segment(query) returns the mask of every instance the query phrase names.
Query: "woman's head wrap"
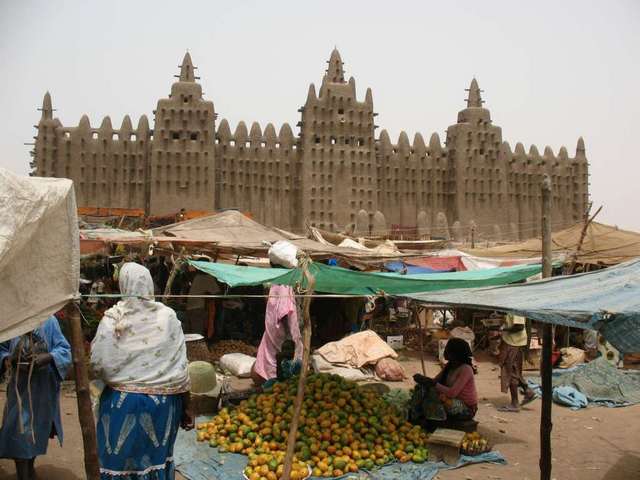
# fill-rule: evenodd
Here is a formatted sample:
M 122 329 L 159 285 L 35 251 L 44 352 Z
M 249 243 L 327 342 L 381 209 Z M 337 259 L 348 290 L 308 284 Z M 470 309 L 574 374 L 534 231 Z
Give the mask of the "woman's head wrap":
M 463 339 L 459 338 L 450 338 L 445 347 L 444 355 L 449 361 L 453 360 L 461 363 L 465 363 L 472 366 L 472 352 L 469 343 Z

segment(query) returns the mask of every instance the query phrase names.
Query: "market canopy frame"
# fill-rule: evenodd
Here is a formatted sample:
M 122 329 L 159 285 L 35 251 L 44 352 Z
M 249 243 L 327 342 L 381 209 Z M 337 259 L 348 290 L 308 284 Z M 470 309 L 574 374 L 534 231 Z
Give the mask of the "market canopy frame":
M 403 296 L 424 303 L 485 310 L 493 310 L 520 315 L 536 321 L 575 328 L 598 330 L 611 345 L 623 353 L 640 352 L 640 258 L 619 265 L 596 271 L 574 275 L 554 277 L 522 284 L 474 289 L 466 289 L 438 292 L 413 293 Z
M 111 245 L 124 245 L 134 248 L 147 248 L 152 245 L 162 247 L 177 254 L 184 246 L 185 251 L 192 253 L 204 253 L 213 257 L 218 255 L 267 257 L 270 246 L 277 241 L 288 241 L 315 260 L 338 258 L 351 265 L 364 269 L 383 264 L 390 260 L 422 256 L 423 252 L 406 252 L 352 248 L 326 244 L 280 229 L 263 225 L 236 210 L 226 210 L 218 213 L 147 230 L 140 230 L 133 232 L 116 229 L 84 229 L 80 231 L 82 253 L 86 255 L 105 255 Z
M 610 266 L 629 261 L 640 257 L 640 233 L 621 229 L 618 227 L 590 221 L 585 230 L 585 225 L 581 222 L 563 230 L 555 232 L 551 235 L 551 248 L 554 256 L 566 256 L 575 255 L 576 263 L 583 264 L 605 266 Z M 542 253 L 542 238 L 533 238 L 521 242 L 487 248 L 461 248 L 462 251 L 473 256 L 501 258 L 507 259 L 512 258 L 540 257 Z

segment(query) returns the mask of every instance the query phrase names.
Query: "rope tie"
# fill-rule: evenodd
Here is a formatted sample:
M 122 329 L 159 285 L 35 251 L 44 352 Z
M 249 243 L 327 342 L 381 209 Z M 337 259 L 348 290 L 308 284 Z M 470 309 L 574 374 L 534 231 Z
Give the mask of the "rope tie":
M 16 393 L 16 397 L 18 405 L 18 415 L 19 419 L 18 430 L 19 434 L 24 434 L 22 398 L 20 394 L 19 383 L 20 370 L 20 365 L 22 358 L 22 353 L 25 342 L 28 338 L 28 347 L 32 354 L 29 364 L 27 383 L 27 387 L 29 410 L 29 424 L 32 443 L 35 444 L 34 418 L 33 409 L 33 402 L 31 385 L 32 377 L 35 365 L 35 356 L 33 350 L 33 337 L 31 332 L 27 336 L 22 336 L 19 341 L 16 347 L 18 353 L 14 379 L 14 388 Z

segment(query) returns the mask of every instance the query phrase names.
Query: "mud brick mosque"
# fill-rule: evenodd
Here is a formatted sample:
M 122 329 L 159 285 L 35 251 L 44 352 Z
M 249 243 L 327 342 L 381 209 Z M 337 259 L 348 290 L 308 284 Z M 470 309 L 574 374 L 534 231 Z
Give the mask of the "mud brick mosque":
M 234 208 L 250 213 L 258 222 L 296 231 L 303 230 L 307 224 L 334 231 L 353 230 L 357 233 L 381 233 L 394 229 L 413 229 L 422 235 L 465 237 L 473 227 L 477 236 L 499 240 L 527 238 L 539 233 L 541 197 L 540 184 L 544 173 L 552 178 L 553 224 L 567 226 L 582 219 L 588 202 L 588 167 L 583 139 L 579 138 L 573 158 L 563 146 L 556 155 L 549 146 L 541 152 L 533 145 L 527 152 L 520 142 L 513 148 L 502 138 L 502 129 L 492 124 L 489 110 L 484 108 L 478 83 L 472 79 L 465 108 L 458 113 L 457 122 L 447 128 L 444 144 L 435 132 L 427 140 L 418 132 L 411 141 L 404 131 L 393 141 L 384 129 L 378 135 L 371 88 L 359 101 L 353 76 L 346 81 L 340 53 L 334 48 L 318 90 L 312 83 L 300 112 L 297 135 L 288 123 L 279 126 L 240 122 L 233 130 L 226 119 L 219 120 L 212 101 L 204 99 L 189 52 L 184 58 L 169 97 L 158 100 L 152 125 L 144 114 L 134 127 L 128 115 L 116 129 L 108 116 L 96 128 L 84 114 L 77 126 L 67 127 L 54 117 L 50 93 L 45 94 L 31 162 L 32 175 L 70 178 L 75 182 L 78 206 L 144 209 L 150 215 L 170 214 L 181 210 L 214 210 Z

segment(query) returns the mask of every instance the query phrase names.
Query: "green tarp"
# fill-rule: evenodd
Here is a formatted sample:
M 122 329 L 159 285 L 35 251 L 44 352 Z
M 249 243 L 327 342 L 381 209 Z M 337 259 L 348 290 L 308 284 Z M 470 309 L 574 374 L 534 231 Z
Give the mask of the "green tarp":
M 382 291 L 389 294 L 401 294 L 463 288 L 470 288 L 503 285 L 524 280 L 541 272 L 541 265 L 530 265 L 459 272 L 403 275 L 395 273 L 368 273 L 350 270 L 314 262 L 310 264 L 309 271 L 316 279 L 315 290 L 322 293 L 360 295 L 369 295 Z M 201 271 L 215 277 L 220 281 L 232 287 L 259 285 L 266 283 L 295 286 L 302 283 L 304 286 L 302 271 L 298 269 L 268 268 L 251 267 L 200 261 L 189 261 L 189 264 Z

